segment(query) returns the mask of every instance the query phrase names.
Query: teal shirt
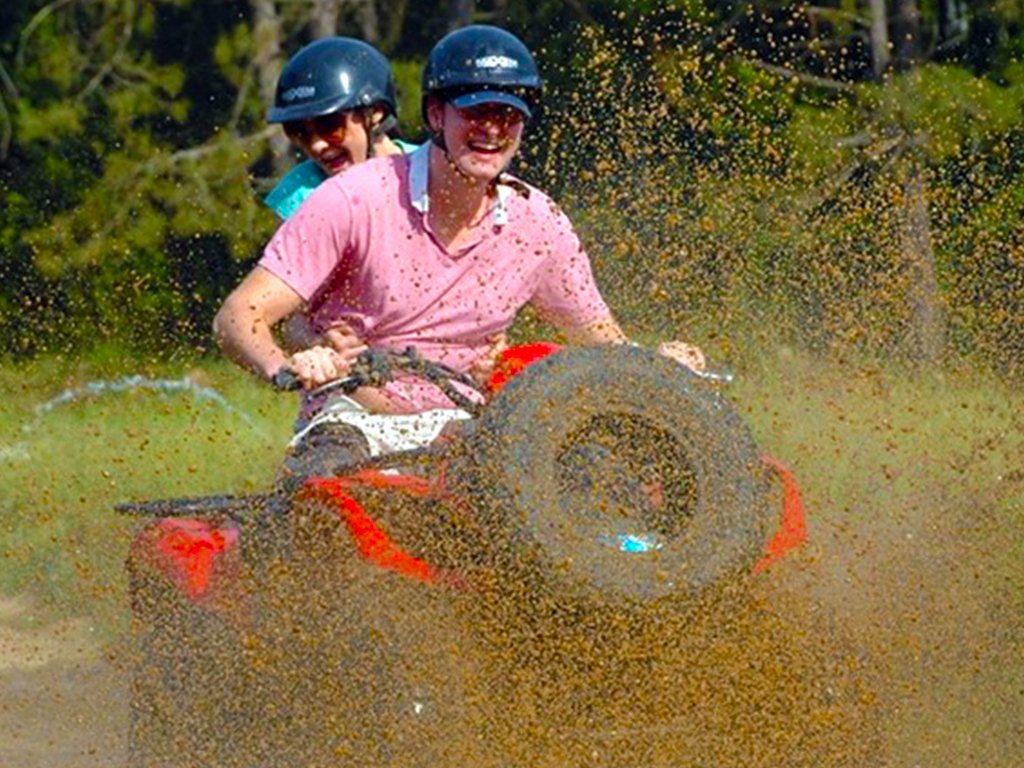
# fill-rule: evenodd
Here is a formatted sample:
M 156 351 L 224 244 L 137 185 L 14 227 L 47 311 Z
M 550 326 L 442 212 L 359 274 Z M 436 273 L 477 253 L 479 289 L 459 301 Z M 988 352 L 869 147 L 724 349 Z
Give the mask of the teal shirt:
M 328 176 L 316 162 L 307 159 L 293 168 L 278 182 L 264 200 L 265 204 L 273 210 L 282 219 L 286 219 L 293 215 L 305 200 Z M 396 139 L 397 146 L 407 155 L 419 146 Z

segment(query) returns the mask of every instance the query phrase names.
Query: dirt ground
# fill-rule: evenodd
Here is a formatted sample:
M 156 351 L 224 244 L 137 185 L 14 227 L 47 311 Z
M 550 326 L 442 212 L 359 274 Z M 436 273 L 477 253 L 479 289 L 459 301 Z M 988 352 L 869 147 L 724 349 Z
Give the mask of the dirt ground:
M 80 619 L 45 625 L 36 623 L 32 601 L 21 599 L 0 599 L 0 767 L 12 768 L 108 768 L 124 764 L 126 728 L 128 713 L 125 680 L 101 646 L 88 622 Z
M 876 710 L 883 745 L 877 764 L 910 768 L 940 765 L 947 768 L 1015 766 L 1024 752 L 1024 647 L 1021 628 L 1019 580 L 992 578 L 992 572 L 1020 572 L 1020 566 L 1005 562 L 1005 553 L 992 550 L 992 533 L 978 526 L 970 508 L 948 508 L 937 514 L 878 515 L 858 530 L 820 517 L 811 520 L 813 541 L 799 556 L 777 566 L 762 584 L 781 607 L 791 602 L 820 614 L 844 627 L 844 634 L 853 637 L 861 663 L 871 670 L 877 687 L 868 705 Z M 124 765 L 128 716 L 126 681 L 115 653 L 102 647 L 86 620 L 71 620 L 42 626 L 34 617 L 30 599 L 0 600 L 0 766 L 14 768 L 86 768 Z M 931 509 L 923 499 L 921 512 Z

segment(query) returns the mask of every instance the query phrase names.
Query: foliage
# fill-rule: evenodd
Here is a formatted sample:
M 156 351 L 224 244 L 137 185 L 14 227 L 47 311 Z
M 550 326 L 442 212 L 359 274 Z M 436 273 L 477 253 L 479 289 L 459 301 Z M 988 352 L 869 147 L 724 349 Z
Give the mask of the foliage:
M 421 133 L 420 105 L 422 60 L 392 60 L 392 67 L 395 78 L 399 109 L 400 133 L 410 140 L 415 140 Z
M 237 133 L 240 122 L 225 109 L 218 110 L 228 130 L 210 124 L 206 103 L 197 108 L 197 95 L 240 77 L 226 48 L 246 46 L 246 39 L 222 17 L 205 19 L 225 30 L 219 46 L 189 60 L 167 60 L 172 35 L 187 44 L 206 33 L 196 24 L 171 28 L 185 10 L 174 3 L 107 2 L 43 7 L 25 24 L 14 59 L 21 95 L 16 104 L 16 142 L 4 180 L 17 234 L 4 244 L 13 258 L 3 260 L 20 288 L 28 281 L 39 294 L 33 303 L 48 315 L 45 323 L 7 330 L 11 349 L 72 348 L 109 337 L 156 348 L 170 340 L 195 340 L 207 334 L 199 307 L 217 299 L 218 284 L 194 285 L 196 275 L 206 271 L 227 282 L 237 275 L 231 259 L 250 255 L 269 229 L 257 209 L 247 171 L 253 139 Z M 205 254 L 217 260 L 212 264 L 195 264 L 201 249 L 183 258 L 180 242 L 220 240 L 230 250 L 206 248 Z M 200 65 L 210 66 L 203 88 L 192 86 Z
M 817 349 L 859 348 L 883 355 L 905 354 L 924 301 L 938 303 L 953 350 L 976 350 L 1002 370 L 1017 371 L 1024 354 L 1021 308 L 1009 286 L 1019 273 L 1020 118 L 1024 95 L 1020 4 L 991 0 L 972 4 L 901 0 L 887 3 L 890 40 L 900 33 L 889 70 L 876 74 L 868 3 L 834 0 L 812 6 L 778 0 L 739 4 L 719 0 L 540 2 L 505 1 L 475 3 L 472 20 L 508 25 L 539 53 L 548 96 L 516 171 L 555 194 L 578 223 L 613 304 L 637 332 L 695 334 L 720 352 L 762 335 Z M 0 276 L 0 328 L 7 356 L 120 342 L 142 350 L 206 347 L 211 314 L 266 241 L 276 223 L 258 202 L 288 159 L 262 119 L 276 70 L 317 28 L 325 3 L 99 0 L 13 0 L 0 11 Z M 373 36 L 395 61 L 404 135 L 419 139 L 419 69 L 430 46 L 452 21 L 447 4 L 362 1 L 337 9 L 338 33 Z M 927 213 L 923 241 L 937 293 L 930 300 L 921 290 L 923 273 L 907 255 L 909 216 L 923 200 Z M 896 9 L 910 4 L 919 12 L 916 28 L 905 30 Z
M 980 338 L 1000 339 L 1003 345 L 985 344 L 986 358 L 1004 370 L 1020 370 L 1024 342 L 1017 303 L 1000 286 L 1015 283 L 1013 262 L 996 246 L 1002 232 L 1019 220 L 1020 206 L 1005 208 L 997 219 L 979 204 L 1019 178 L 1019 146 L 1010 141 L 1024 105 L 1014 64 L 981 75 L 950 63 L 924 63 L 875 80 L 865 66 L 822 67 L 805 55 L 814 41 L 780 30 L 771 46 L 771 13 L 753 19 L 724 18 L 658 26 L 656 31 L 588 29 L 581 36 L 564 108 L 550 134 L 558 166 L 548 163 L 549 178 L 565 180 L 562 197 L 580 212 L 610 290 L 639 322 L 654 315 L 663 330 L 715 338 L 726 352 L 749 332 L 820 349 L 856 347 L 887 355 L 916 355 L 923 302 L 934 301 L 955 349 L 978 351 Z M 911 220 L 919 204 L 925 212 L 923 256 L 911 251 Z M 923 297 L 921 258 L 933 258 L 937 293 Z M 986 161 L 972 175 L 970 195 L 951 168 L 965 168 L 967 158 Z M 966 238 L 978 245 L 968 258 L 949 249 Z M 565 174 L 566 156 L 575 156 L 578 173 Z M 785 9 L 788 24 L 804 11 Z M 991 227 L 991 236 L 977 239 L 978 231 Z

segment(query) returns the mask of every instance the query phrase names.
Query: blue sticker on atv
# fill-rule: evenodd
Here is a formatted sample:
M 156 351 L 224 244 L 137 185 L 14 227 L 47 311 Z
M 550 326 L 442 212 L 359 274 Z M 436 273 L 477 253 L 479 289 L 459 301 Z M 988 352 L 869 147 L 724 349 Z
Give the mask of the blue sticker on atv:
M 630 553 L 647 553 L 661 549 L 663 544 L 655 534 L 617 534 L 613 536 L 603 536 L 599 539 L 604 543 L 617 548 L 620 551 Z

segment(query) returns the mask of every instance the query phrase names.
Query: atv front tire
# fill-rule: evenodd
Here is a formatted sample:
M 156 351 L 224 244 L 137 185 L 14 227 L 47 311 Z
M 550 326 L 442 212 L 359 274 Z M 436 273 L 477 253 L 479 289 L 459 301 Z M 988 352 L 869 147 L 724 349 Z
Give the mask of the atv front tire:
M 468 447 L 466 474 L 473 500 L 483 508 L 488 528 L 499 536 L 486 547 L 509 578 L 525 575 L 538 578 L 561 595 L 612 603 L 646 603 L 671 597 L 694 597 L 735 572 L 747 571 L 758 557 L 772 522 L 757 448 L 746 426 L 714 387 L 672 360 L 640 348 L 608 345 L 564 350 L 532 365 L 503 388 L 487 409 Z

